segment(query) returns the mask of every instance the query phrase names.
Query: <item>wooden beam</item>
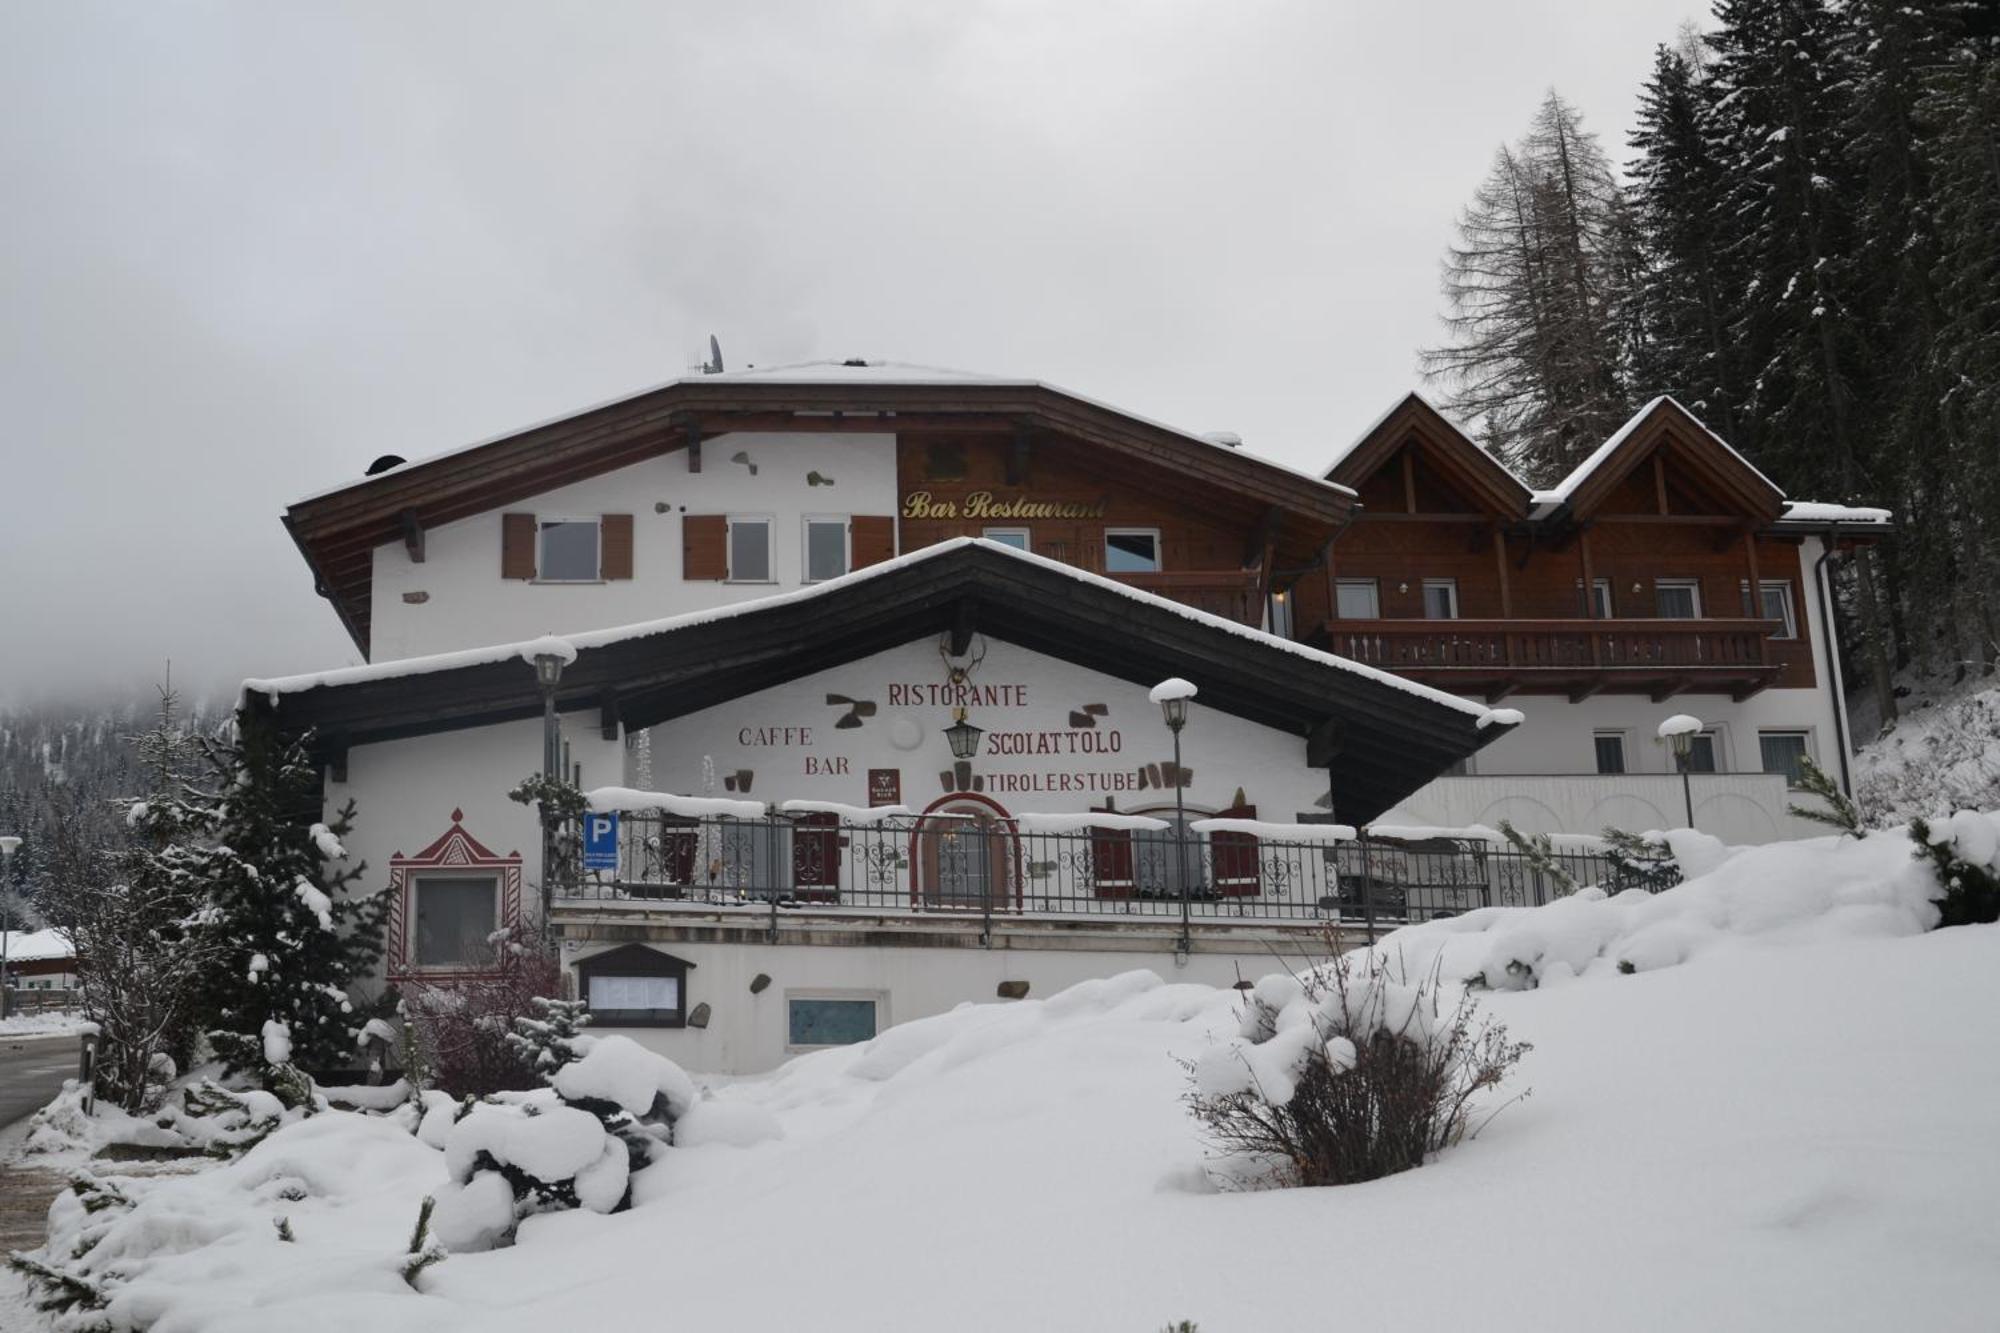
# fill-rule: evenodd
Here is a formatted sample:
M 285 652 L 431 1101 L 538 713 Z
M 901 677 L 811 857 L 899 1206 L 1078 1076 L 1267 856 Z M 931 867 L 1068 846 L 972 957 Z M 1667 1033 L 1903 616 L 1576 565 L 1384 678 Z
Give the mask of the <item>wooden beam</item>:
M 1513 694 L 1518 687 L 1519 683 L 1518 679 L 1509 679 L 1496 682 L 1485 690 L 1485 700 L 1489 706 L 1496 704 Z
M 1340 756 L 1344 747 L 1344 737 L 1337 718 L 1328 717 L 1313 725 L 1307 733 L 1307 766 L 1314 768 L 1326 767 Z
M 1743 535 L 1748 570 L 1749 592 L 1749 614 L 1751 618 L 1760 619 L 1764 616 L 1761 595 L 1760 568 L 1755 534 L 1753 530 L 1746 528 Z
M 1275 540 L 1282 524 L 1283 514 L 1279 507 L 1271 506 L 1267 508 L 1246 542 L 1242 564 L 1245 569 L 1256 568 L 1263 561 L 1268 575 L 1268 561 L 1265 556 L 1275 544 Z
M 688 470 L 690 474 L 700 473 L 702 469 L 702 456 L 701 452 L 702 434 L 699 424 L 690 423 L 686 428 L 687 442 Z
M 1692 678 L 1684 675 L 1665 679 L 1656 683 L 1648 695 L 1653 703 L 1660 703 L 1689 690 L 1693 683 Z
M 349 760 L 349 743 L 345 735 L 335 734 L 325 743 L 325 752 L 329 779 L 334 782 L 343 783 L 348 782 Z
M 1656 447 L 1652 454 L 1653 472 L 1657 503 L 1657 511 L 1660 516 L 1667 516 L 1670 512 L 1664 473 L 1664 461 L 1661 449 Z
M 612 741 L 619 739 L 620 717 L 619 712 L 619 697 L 616 690 L 607 689 L 599 697 L 599 723 L 601 740 Z
M 968 652 L 972 639 L 977 631 L 978 607 L 976 599 L 968 596 L 959 598 L 953 610 L 949 634 L 949 652 L 953 657 L 961 656 Z
M 409 557 L 412 563 L 425 563 L 425 531 L 414 509 L 403 509 L 398 517 L 402 539 Z
M 1017 426 L 1009 446 L 1005 466 L 1005 480 L 1009 486 L 1027 486 L 1030 468 L 1031 445 L 1026 427 Z
M 1507 561 L 1505 532 L 1499 525 L 1495 525 L 1493 532 L 1496 567 L 1498 577 L 1501 602 L 1501 614 L 1503 618 L 1512 618 L 1513 614 L 1511 595 L 1511 586 Z
M 1407 514 L 1414 514 L 1418 513 L 1414 480 L 1414 446 L 1406 442 L 1401 452 L 1403 484 Z

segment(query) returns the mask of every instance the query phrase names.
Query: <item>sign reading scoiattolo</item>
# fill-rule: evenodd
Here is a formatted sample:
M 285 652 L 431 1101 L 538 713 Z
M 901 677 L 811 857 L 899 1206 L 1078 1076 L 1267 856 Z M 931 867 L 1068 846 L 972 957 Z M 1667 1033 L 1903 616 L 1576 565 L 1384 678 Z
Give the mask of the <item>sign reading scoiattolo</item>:
M 618 835 L 619 815 L 615 812 L 589 812 L 584 817 L 583 869 L 588 870 L 616 870 L 618 866 Z
M 870 768 L 868 772 L 868 804 L 872 807 L 900 805 L 902 801 L 901 780 L 901 770 L 896 768 Z
M 987 491 L 972 491 L 961 500 L 941 499 L 929 491 L 915 491 L 905 496 L 900 517 L 907 519 L 1047 520 L 1052 519 L 1102 519 L 1106 514 L 1108 498 L 1091 501 L 1042 501 L 1023 496 L 1004 498 Z

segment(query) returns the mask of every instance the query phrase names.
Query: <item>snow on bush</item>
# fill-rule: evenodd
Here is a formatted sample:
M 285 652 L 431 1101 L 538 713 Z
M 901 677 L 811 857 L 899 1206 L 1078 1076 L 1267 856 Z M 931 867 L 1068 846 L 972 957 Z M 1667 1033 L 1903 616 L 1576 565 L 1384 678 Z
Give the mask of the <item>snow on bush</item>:
M 1479 1018 L 1476 1001 L 1465 991 L 1446 1008 L 1436 975 L 1411 983 L 1394 977 L 1380 958 L 1362 951 L 1303 973 L 1267 975 L 1247 993 L 1238 1033 L 1190 1061 L 1188 1105 L 1218 1157 L 1211 1165 L 1211 1178 L 1230 1185 L 1322 1185 L 1356 1183 L 1411 1169 L 1466 1135 L 1476 1095 L 1498 1086 L 1529 1048 L 1507 1040 L 1504 1026 Z
M 1917 847 L 1916 856 L 1931 867 L 1938 881 L 1937 905 L 1943 925 L 1983 924 L 2000 920 L 2000 812 L 1962 810 L 1934 821 L 1914 819 L 1909 832 Z
M 2000 805 L 2000 688 L 1988 688 L 1898 719 L 1892 730 L 1862 750 L 1856 760 L 1855 796 L 1866 820 L 1873 824 L 1898 823 L 1961 808 L 1989 809 Z

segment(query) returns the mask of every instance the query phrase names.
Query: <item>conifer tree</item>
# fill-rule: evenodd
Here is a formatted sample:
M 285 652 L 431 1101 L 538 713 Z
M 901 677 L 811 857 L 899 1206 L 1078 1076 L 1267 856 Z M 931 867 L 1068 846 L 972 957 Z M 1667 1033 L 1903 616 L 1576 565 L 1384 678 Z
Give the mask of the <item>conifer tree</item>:
M 212 1044 L 231 1070 L 260 1070 L 269 1081 L 273 1074 L 266 1056 L 266 1024 L 281 1024 L 289 1039 L 289 1062 L 308 1069 L 338 1068 L 351 1060 L 365 1017 L 356 1013 L 349 991 L 379 964 L 385 899 L 351 893 L 366 867 L 348 863 L 340 840 L 350 830 L 355 810 L 351 801 L 328 822 L 319 822 L 319 775 L 305 737 L 284 739 L 267 720 L 245 713 L 232 739 L 208 749 L 218 788 L 207 796 L 206 821 L 215 841 L 206 869 L 216 914 L 210 932 L 220 941 L 222 961 L 205 998 L 204 1016 Z

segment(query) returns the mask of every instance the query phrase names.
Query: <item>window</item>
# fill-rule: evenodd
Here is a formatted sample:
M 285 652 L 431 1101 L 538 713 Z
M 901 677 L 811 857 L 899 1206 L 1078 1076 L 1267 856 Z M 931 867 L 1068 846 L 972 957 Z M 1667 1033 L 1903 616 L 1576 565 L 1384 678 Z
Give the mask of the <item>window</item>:
M 1625 756 L 1625 738 L 1623 732 L 1598 732 L 1594 736 L 1596 770 L 1597 774 L 1622 774 L 1627 772 Z
M 1717 737 L 1715 731 L 1704 731 L 1693 737 L 1690 747 L 1687 768 L 1690 773 L 1719 773 Z
M 1698 619 L 1702 615 L 1699 581 L 1692 579 L 1662 579 L 1656 581 L 1656 615 L 1661 618 Z
M 1272 592 L 1267 608 L 1268 630 L 1272 635 L 1291 640 L 1294 636 L 1294 623 L 1292 603 L 1289 590 Z
M 816 582 L 841 576 L 849 571 L 848 521 L 843 517 L 807 517 L 805 521 L 805 581 Z
M 1760 594 L 1759 605 L 1753 610 L 1750 605 L 1747 580 L 1739 582 L 1747 615 L 1769 621 L 1777 622 L 1783 627 L 1771 635 L 1778 639 L 1793 639 L 1798 637 L 1790 583 L 1786 581 L 1762 581 L 1759 586 Z
M 1344 579 L 1336 580 L 1336 613 L 1340 619 L 1379 619 L 1379 603 L 1377 583 L 1374 579 Z
M 1026 528 L 986 528 L 982 530 L 982 538 L 1023 551 L 1031 551 L 1030 530 Z
M 1784 774 L 1790 787 L 1800 787 L 1804 777 L 1804 763 L 1809 758 L 1808 735 L 1803 731 L 1760 731 L 1759 742 L 1762 772 Z
M 771 520 L 767 517 L 732 517 L 728 518 L 728 581 L 772 583 Z
M 1424 579 L 1422 588 L 1425 616 L 1430 619 L 1454 619 L 1458 617 L 1458 604 L 1456 584 L 1454 579 Z
M 588 957 L 577 963 L 578 989 L 596 1026 L 637 1026 L 686 1027 L 688 974 L 693 965 L 645 944 L 630 944 Z
M 600 533 L 598 520 L 543 519 L 538 521 L 536 578 L 544 582 L 594 582 L 600 578 Z
M 492 876 L 418 876 L 414 882 L 415 948 L 414 964 L 421 966 L 451 967 L 476 965 L 488 959 L 491 937 L 497 929 L 498 881 Z
M 1106 548 L 1106 573 L 1156 572 L 1162 568 L 1160 553 L 1160 538 L 1157 529 L 1107 529 L 1105 534 Z
M 879 1032 L 882 995 L 874 992 L 844 993 L 795 993 L 787 992 L 787 1043 L 792 1050 L 853 1044 L 870 1040 Z
M 1592 581 L 1591 590 L 1592 596 L 1589 602 L 1584 600 L 1582 580 L 1575 580 L 1580 606 L 1586 617 L 1601 619 L 1614 618 L 1611 581 L 1607 578 L 1597 578 Z

